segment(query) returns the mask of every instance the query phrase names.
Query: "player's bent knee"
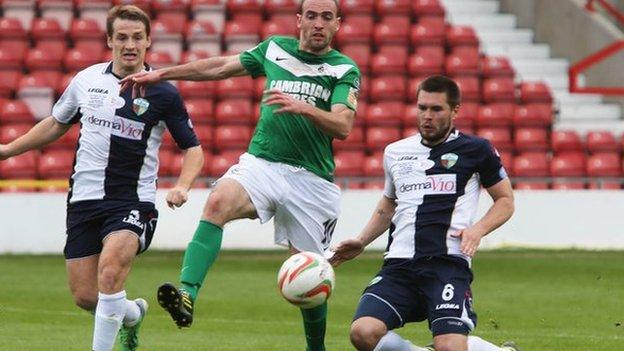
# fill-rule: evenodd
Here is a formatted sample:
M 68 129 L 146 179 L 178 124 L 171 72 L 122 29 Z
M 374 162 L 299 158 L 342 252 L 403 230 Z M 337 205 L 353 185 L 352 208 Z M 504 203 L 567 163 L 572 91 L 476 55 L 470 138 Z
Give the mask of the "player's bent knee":
M 386 332 L 385 328 L 379 327 L 377 324 L 369 323 L 359 318 L 358 320 L 354 321 L 351 327 L 350 336 L 351 342 L 356 349 L 360 351 L 372 351 Z
M 80 308 L 87 311 L 94 311 L 97 305 L 97 298 L 96 294 L 93 294 L 85 292 L 73 292 L 74 303 Z

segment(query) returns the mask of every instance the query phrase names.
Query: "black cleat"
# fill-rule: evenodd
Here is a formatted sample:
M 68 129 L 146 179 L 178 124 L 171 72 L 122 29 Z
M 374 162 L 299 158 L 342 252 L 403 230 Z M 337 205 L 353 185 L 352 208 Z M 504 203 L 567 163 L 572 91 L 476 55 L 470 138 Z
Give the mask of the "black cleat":
M 157 299 L 159 303 L 170 315 L 179 328 L 190 327 L 193 321 L 193 305 L 194 303 L 189 293 L 185 290 L 176 288 L 172 283 L 164 283 L 158 288 Z

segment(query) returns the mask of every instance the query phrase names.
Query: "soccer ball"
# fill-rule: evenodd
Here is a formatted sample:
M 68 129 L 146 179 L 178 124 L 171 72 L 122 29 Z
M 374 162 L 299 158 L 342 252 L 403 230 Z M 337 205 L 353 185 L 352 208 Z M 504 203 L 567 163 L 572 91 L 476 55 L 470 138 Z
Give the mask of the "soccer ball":
M 335 278 L 333 268 L 323 256 L 312 252 L 301 252 L 292 256 L 283 263 L 278 274 L 278 286 L 282 296 L 290 303 L 301 308 L 308 309 L 321 305 L 330 297 L 335 285 Z

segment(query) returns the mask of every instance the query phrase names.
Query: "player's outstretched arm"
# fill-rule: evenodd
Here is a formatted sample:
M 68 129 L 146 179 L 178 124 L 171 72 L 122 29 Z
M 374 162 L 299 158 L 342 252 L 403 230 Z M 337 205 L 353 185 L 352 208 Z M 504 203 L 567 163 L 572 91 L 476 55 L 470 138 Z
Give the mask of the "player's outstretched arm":
M 264 91 L 264 97 L 263 102 L 267 105 L 276 105 L 280 106 L 273 112 L 277 114 L 284 113 L 299 114 L 311 120 L 320 129 L 325 133 L 335 138 L 342 140 L 347 138 L 353 127 L 355 116 L 355 112 L 343 104 L 333 104 L 330 111 L 325 111 L 302 101 L 296 99 L 288 94 L 276 89 Z
M 341 242 L 333 249 L 334 254 L 329 260 L 333 266 L 337 266 L 343 262 L 354 258 L 362 252 L 364 248 L 381 235 L 387 231 L 390 226 L 392 218 L 395 212 L 396 206 L 396 201 L 383 195 L 376 207 L 375 211 L 362 231 L 358 236 L 352 239 L 348 239 Z
M 220 56 L 203 59 L 176 66 L 168 67 L 148 72 L 141 72 L 126 76 L 120 82 L 122 91 L 132 86 L 141 88 L 147 85 L 159 82 L 165 80 L 189 80 L 194 81 L 217 80 L 223 79 L 235 76 L 241 76 L 249 74 L 240 61 L 239 54 L 230 56 Z
M 204 159 L 203 152 L 201 146 L 194 146 L 183 151 L 183 161 L 181 170 L 176 184 L 168 193 L 166 199 L 168 206 L 173 209 L 181 206 L 188 200 L 188 192 L 203 167 Z
M 482 238 L 506 222 L 512 215 L 514 211 L 514 199 L 512 187 L 509 178 L 505 178 L 494 185 L 486 189 L 493 200 L 493 204 L 482 218 L 472 226 L 452 235 L 457 236 L 461 236 L 461 251 L 468 256 L 474 256 Z
M 58 121 L 51 116 L 49 116 L 38 123 L 25 134 L 6 145 L 0 145 L 0 160 L 3 160 L 13 156 L 19 155 L 23 153 L 31 150 L 40 148 L 56 140 L 68 131 L 71 126 L 72 125 L 59 123 Z

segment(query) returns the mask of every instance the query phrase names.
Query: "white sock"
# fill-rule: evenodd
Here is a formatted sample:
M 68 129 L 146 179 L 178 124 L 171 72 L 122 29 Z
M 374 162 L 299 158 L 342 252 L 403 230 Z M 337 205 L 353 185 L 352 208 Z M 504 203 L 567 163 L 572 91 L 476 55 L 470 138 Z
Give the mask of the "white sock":
M 468 351 L 500 351 L 504 350 L 499 347 L 476 336 L 469 336 L 468 339 Z
M 390 331 L 383 337 L 382 337 L 376 346 L 373 351 L 427 351 L 426 349 L 418 347 L 414 345 L 397 334 L 391 331 Z
M 105 294 L 100 292 L 98 296 L 98 303 L 96 308 L 92 351 L 112 351 L 116 338 L 126 311 L 126 292 L 123 290 L 114 294 Z
M 125 315 L 123 319 L 123 325 L 127 327 L 134 326 L 139 320 L 141 313 L 140 308 L 134 300 L 127 300 L 126 298 L 125 303 L 126 308 Z

